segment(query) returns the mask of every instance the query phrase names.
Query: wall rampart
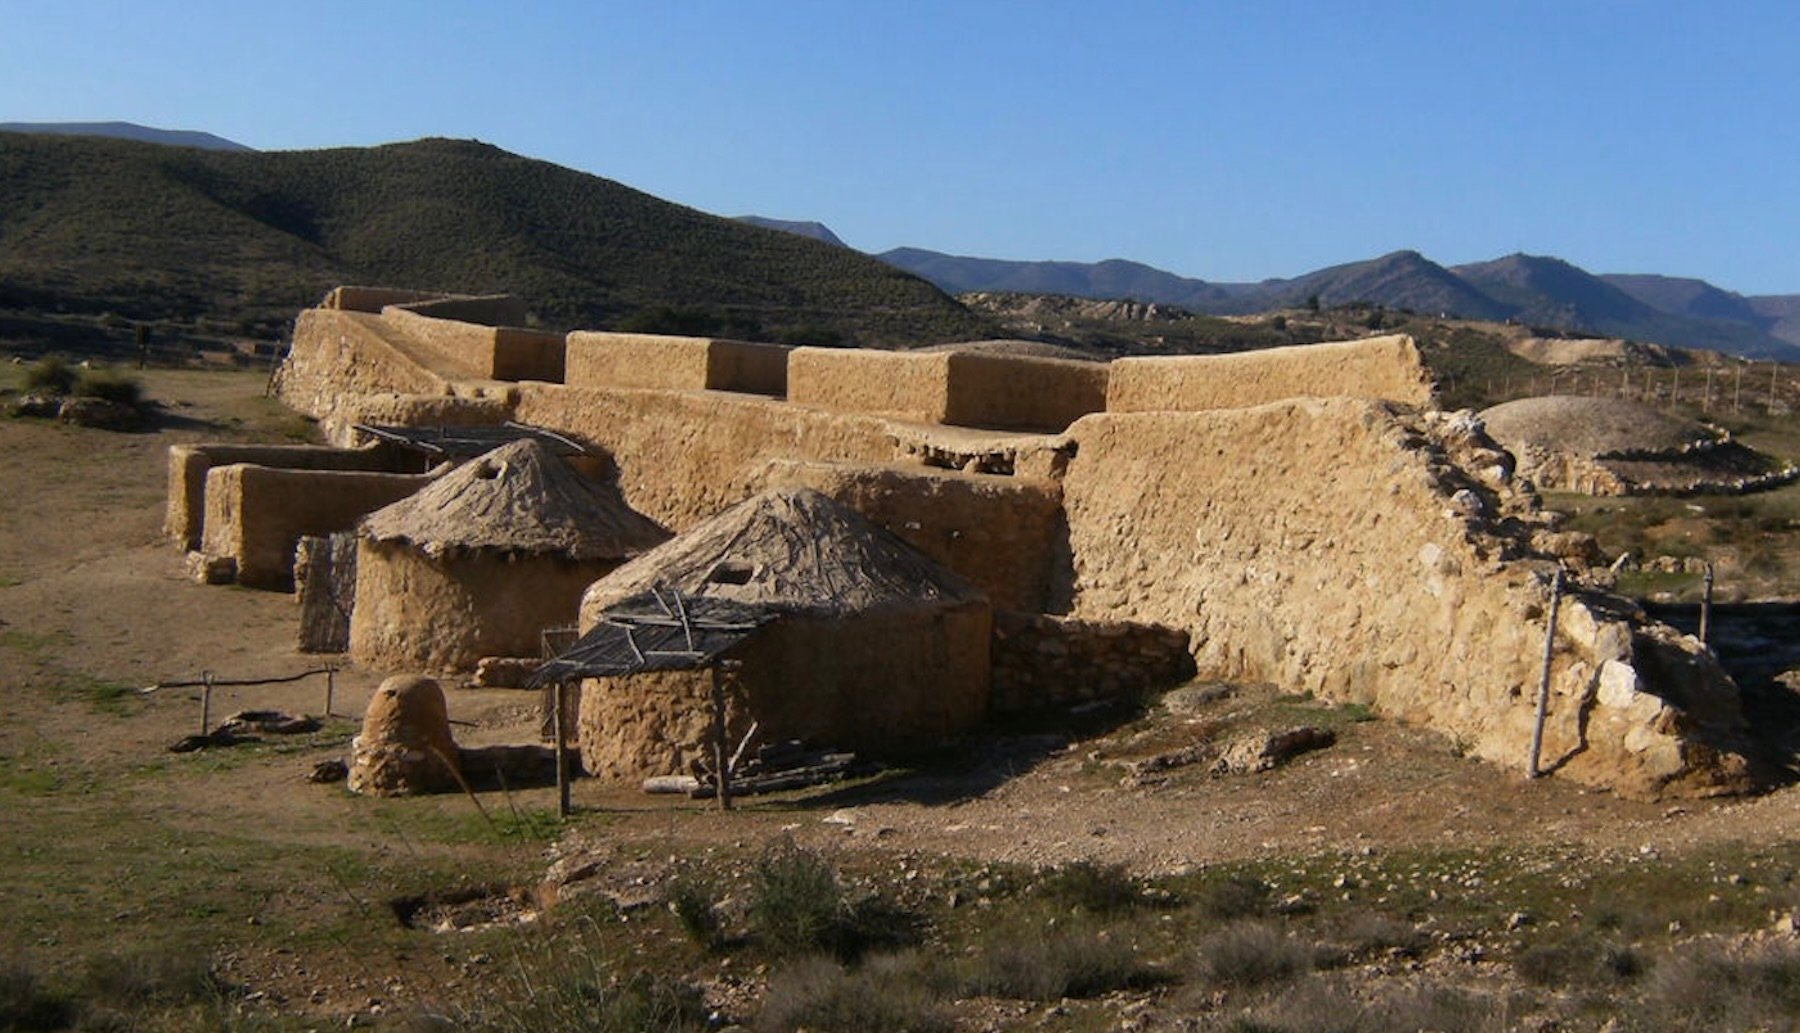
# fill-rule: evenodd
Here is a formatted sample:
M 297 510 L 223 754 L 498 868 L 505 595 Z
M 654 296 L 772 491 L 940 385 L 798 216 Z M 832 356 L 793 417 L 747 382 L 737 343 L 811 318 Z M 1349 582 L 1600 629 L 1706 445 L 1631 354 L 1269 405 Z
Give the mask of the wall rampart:
M 398 306 L 419 315 L 441 320 L 483 325 L 489 327 L 524 327 L 528 320 L 529 312 L 523 299 L 510 294 L 471 295 L 437 294 L 424 298 L 393 303 Z
M 1069 432 L 1079 445 L 1063 485 L 1073 558 L 1075 617 L 1161 623 L 1188 631 L 1202 675 L 1269 681 L 1329 698 L 1370 704 L 1382 713 L 1437 728 L 1487 758 L 1516 769 L 1525 763 L 1545 627 L 1549 562 L 1501 562 L 1520 547 L 1487 532 L 1505 502 L 1504 484 L 1482 483 L 1464 469 L 1505 477 L 1485 446 L 1465 465 L 1450 460 L 1443 416 L 1411 416 L 1391 405 L 1347 399 L 1311 399 L 1211 412 L 1096 415 L 1080 420 Z M 1579 780 L 1637 793 L 1701 793 L 1744 787 L 1737 694 L 1695 642 L 1660 632 L 1641 633 L 1580 595 L 1563 600 L 1543 763 Z M 1687 679 L 1692 695 L 1656 674 L 1683 666 L 1710 676 Z
M 339 286 L 328 292 L 318 308 L 376 314 L 389 305 L 406 305 L 422 303 L 446 297 L 440 292 L 393 288 L 357 286 Z
M 435 353 L 445 362 L 444 372 L 474 380 L 538 380 L 559 383 L 563 377 L 563 338 L 556 334 L 513 327 L 498 327 L 424 314 L 409 307 L 390 307 L 382 312 L 381 321 L 394 332 Z
M 900 352 L 802 347 L 791 353 L 788 368 L 788 398 L 792 403 L 840 412 L 868 414 L 921 423 L 945 423 L 949 414 L 948 376 L 951 352 Z
M 1390 335 L 1374 338 L 1215 355 L 1139 357 L 1121 358 L 1112 363 L 1106 403 L 1108 412 L 1193 411 L 1250 407 L 1289 398 L 1334 396 L 1391 400 L 1429 408 L 1433 403 L 1432 382 L 1411 336 Z
M 332 442 L 348 440 L 348 424 L 356 421 L 344 413 L 366 395 L 385 394 L 450 396 L 453 379 L 437 372 L 385 332 L 380 317 L 357 312 L 320 308 L 303 311 L 297 320 L 292 345 L 275 378 L 276 395 L 291 408 L 320 420 Z
M 403 474 L 333 470 L 280 469 L 241 463 L 213 467 L 206 473 L 205 508 L 202 548 L 207 555 L 235 561 L 237 582 L 250 587 L 291 590 L 295 549 L 301 535 L 323 535 L 350 530 L 361 516 L 406 497 L 431 481 L 435 474 Z

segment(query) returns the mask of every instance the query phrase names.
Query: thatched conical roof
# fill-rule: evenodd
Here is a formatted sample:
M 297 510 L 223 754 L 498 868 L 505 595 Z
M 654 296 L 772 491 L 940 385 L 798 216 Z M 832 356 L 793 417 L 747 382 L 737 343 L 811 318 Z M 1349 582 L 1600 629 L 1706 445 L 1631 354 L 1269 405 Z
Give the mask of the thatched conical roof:
M 774 612 L 819 615 L 845 614 L 893 604 L 956 603 L 982 599 L 981 594 L 964 580 L 850 508 L 814 490 L 801 488 L 767 491 L 709 519 L 630 562 L 595 583 L 583 599 L 583 614 L 594 614 L 651 590 L 673 588 L 684 596 L 727 600 Z
M 458 551 L 489 550 L 561 555 L 576 559 L 624 559 L 664 542 L 669 535 L 660 525 L 631 509 L 617 491 L 578 475 L 537 440 L 520 440 L 503 446 L 458 467 L 411 496 L 366 516 L 359 527 L 364 536 L 380 541 L 404 541 L 432 556 Z

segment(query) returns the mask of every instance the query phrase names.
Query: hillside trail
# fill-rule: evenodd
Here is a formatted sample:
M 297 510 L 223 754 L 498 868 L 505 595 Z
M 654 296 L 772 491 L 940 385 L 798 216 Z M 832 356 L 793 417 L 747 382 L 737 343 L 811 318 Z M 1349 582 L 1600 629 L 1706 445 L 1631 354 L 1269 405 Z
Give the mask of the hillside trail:
M 805 844 L 1044 865 L 1079 859 L 1120 863 L 1146 873 L 1181 871 L 1211 862 L 1275 854 L 1446 847 L 1565 845 L 1595 852 L 1692 849 L 1727 842 L 1776 842 L 1800 837 L 1800 789 L 1790 787 L 1759 798 L 1665 802 L 1625 800 L 1552 777 L 1530 782 L 1521 771 L 1460 757 L 1454 743 L 1430 732 L 1384 719 L 1343 723 L 1336 744 L 1263 774 L 1215 776 L 1200 768 L 1177 771 L 1158 785 L 1133 785 L 1112 762 L 1147 742 L 1180 737 L 1186 724 L 1258 718 L 1280 687 L 1245 687 L 1192 717 L 1150 715 L 1069 734 L 995 734 L 958 743 L 947 762 L 858 785 L 743 803 L 732 815 L 710 815 L 709 805 L 581 779 L 573 789 L 578 812 L 606 815 L 606 836 L 618 842 L 751 842 L 788 835 Z M 169 444 L 263 433 L 282 418 L 257 399 L 262 380 L 244 374 L 152 373 L 151 393 L 164 401 L 167 417 L 151 432 L 116 434 L 29 420 L 0 420 L 0 478 L 12 499 L 0 515 L 0 635 L 6 636 L 0 688 L 8 700 L 34 699 L 26 689 L 51 683 L 135 687 L 176 680 L 281 676 L 317 666 L 322 659 L 295 651 L 296 611 L 291 595 L 194 584 L 183 575 L 181 553 L 160 531 Z M 224 767 L 204 780 L 147 780 L 133 789 L 133 806 L 203 835 L 228 823 L 236 834 L 366 846 L 379 836 L 355 817 L 369 802 L 305 781 L 306 772 L 341 746 Z M 43 705 L 8 704 L 0 724 L 0 754 L 51 742 L 75 764 L 115 771 L 165 758 L 167 746 L 198 725 L 198 691 L 174 688 L 137 696 L 106 714 L 77 693 Z M 451 689 L 449 706 L 463 744 L 537 741 L 539 704 L 535 692 Z M 319 713 L 323 685 L 316 679 L 292 686 L 220 691 L 212 703 L 215 718 L 242 706 Z M 356 716 L 385 673 L 349 666 L 336 677 L 335 713 Z M 553 807 L 553 789 L 516 788 L 507 802 L 528 808 Z M 450 813 L 468 809 L 467 800 L 449 796 L 408 805 Z

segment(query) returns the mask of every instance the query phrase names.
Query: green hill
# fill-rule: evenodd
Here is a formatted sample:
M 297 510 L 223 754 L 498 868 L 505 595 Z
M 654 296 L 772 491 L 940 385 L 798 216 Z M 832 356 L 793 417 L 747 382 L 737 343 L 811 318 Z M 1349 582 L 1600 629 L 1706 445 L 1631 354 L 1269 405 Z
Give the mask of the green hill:
M 83 314 L 107 313 L 133 320 L 233 322 L 246 333 L 269 332 L 339 283 L 520 294 L 545 326 L 681 330 L 800 342 L 904 346 L 986 336 L 991 326 L 924 281 L 851 250 L 686 209 L 611 181 L 469 141 L 431 139 L 379 147 L 287 152 L 204 151 L 109 139 L 0 133 L 0 308 Z

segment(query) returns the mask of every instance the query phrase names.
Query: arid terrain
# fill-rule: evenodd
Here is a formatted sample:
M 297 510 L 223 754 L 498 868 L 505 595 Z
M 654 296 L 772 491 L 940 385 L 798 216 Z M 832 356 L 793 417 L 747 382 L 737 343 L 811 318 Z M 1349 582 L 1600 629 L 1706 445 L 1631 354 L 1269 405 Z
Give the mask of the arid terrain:
M 330 714 L 318 732 L 176 754 L 167 747 L 200 728 L 200 689 L 156 684 L 288 676 L 326 662 L 295 651 L 295 606 L 290 595 L 194 584 L 160 529 L 167 445 L 194 440 L 304 440 L 309 426 L 264 397 L 261 373 L 152 370 L 142 376 L 155 407 L 151 430 L 119 433 L 0 418 L 0 855 L 0 949 L 9 987 L 33 982 L 43 1010 L 82 1028 L 553 1028 L 494 1020 L 510 1001 L 547 999 L 557 958 L 598 957 L 606 992 L 631 997 L 630 972 L 651 972 L 702 1002 L 655 1028 L 756 1023 L 761 1028 L 1376 1029 L 1799 1028 L 1800 1002 L 1800 787 L 1749 799 L 1641 803 L 1465 757 L 1460 744 L 1350 707 L 1331 707 L 1268 685 L 1190 686 L 1173 704 L 990 730 L 913 767 L 828 788 L 745 801 L 734 811 L 585 780 L 573 785 L 575 816 L 562 825 L 546 785 L 404 800 L 365 799 L 306 778 L 317 762 L 344 756 L 365 701 L 387 671 L 339 670 Z M 836 950 L 861 967 L 792 961 L 749 906 L 758 872 L 797 851 L 910 916 L 901 933 Z M 993 942 L 1060 944 L 1072 925 L 1084 942 L 1129 943 L 1132 968 L 1115 981 L 1034 989 L 970 977 L 948 989 L 920 956 L 980 958 Z M 1207 761 L 1158 769 L 1140 762 L 1197 745 L 1306 725 L 1331 731 L 1336 741 L 1265 772 L 1220 773 Z M 450 712 L 463 745 L 539 741 L 536 692 L 451 688 Z M 325 678 L 214 692 L 213 719 L 247 708 L 322 715 Z M 922 1000 L 899 1019 L 805 1011 L 803 1003 L 868 993 L 858 978 Z M 1232 929 L 1252 952 L 1263 935 L 1311 950 L 1266 978 L 1225 970 Z M 1734 959 L 1762 966 L 1745 1004 L 1692 991 L 1695 972 L 1733 972 Z M 689 911 L 661 907 L 675 886 L 706 885 L 723 941 L 702 943 Z M 206 993 L 182 991 L 173 958 L 206 972 Z

